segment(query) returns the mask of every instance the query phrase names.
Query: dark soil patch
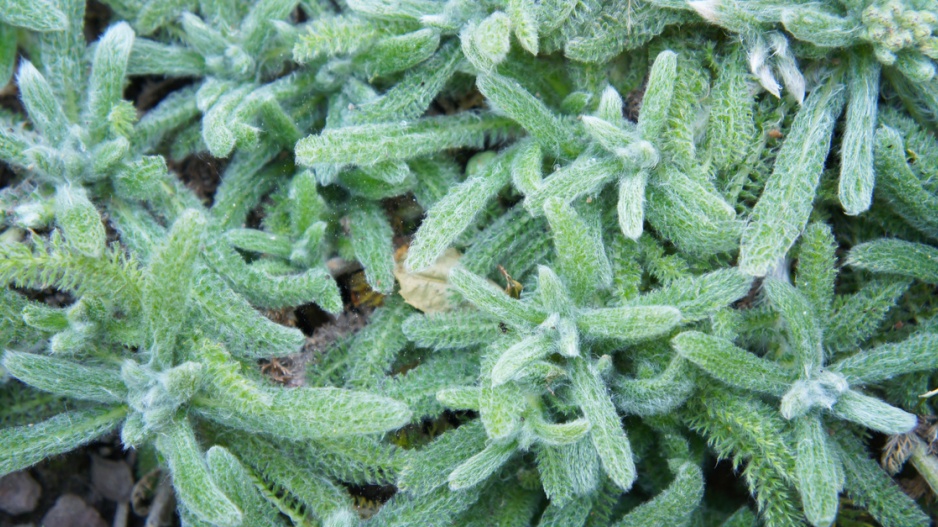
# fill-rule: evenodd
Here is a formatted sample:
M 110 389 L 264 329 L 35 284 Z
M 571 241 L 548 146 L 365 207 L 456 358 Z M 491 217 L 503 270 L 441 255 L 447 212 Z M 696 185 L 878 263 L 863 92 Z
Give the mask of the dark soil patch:
M 193 83 L 193 78 L 170 78 L 158 75 L 142 75 L 132 77 L 124 92 L 124 99 L 132 101 L 139 112 L 145 112 L 153 108 L 171 93 Z
M 189 156 L 179 161 L 167 160 L 168 168 L 179 176 L 186 186 L 194 192 L 206 206 L 211 206 L 215 194 L 228 161 L 224 159 L 215 158 L 205 153 L 201 153 Z
M 87 42 L 92 42 L 96 41 L 109 25 L 113 15 L 111 9 L 106 5 L 96 0 L 88 0 L 86 7 L 84 22 L 84 35 Z

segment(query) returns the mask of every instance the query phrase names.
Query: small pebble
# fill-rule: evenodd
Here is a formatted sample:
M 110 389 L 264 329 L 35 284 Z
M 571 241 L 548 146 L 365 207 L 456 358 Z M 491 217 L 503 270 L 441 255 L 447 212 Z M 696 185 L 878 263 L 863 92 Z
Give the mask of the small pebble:
M 12 515 L 17 515 L 32 512 L 36 507 L 42 492 L 41 486 L 25 471 L 21 471 L 12 473 L 0 478 L 0 510 Z
M 124 502 L 129 500 L 134 484 L 132 473 L 130 468 L 126 462 L 122 460 L 115 461 L 92 455 L 91 472 L 92 485 L 106 499 L 117 502 Z
M 87 504 L 79 497 L 73 494 L 63 494 L 43 518 L 41 525 L 45 527 L 108 527 L 107 523 L 103 520 L 98 511 Z

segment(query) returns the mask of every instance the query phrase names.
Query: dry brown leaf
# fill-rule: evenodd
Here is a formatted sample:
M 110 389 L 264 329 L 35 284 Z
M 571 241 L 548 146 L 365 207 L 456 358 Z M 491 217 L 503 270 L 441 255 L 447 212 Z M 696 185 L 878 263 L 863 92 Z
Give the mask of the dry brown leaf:
M 457 265 L 462 255 L 455 249 L 449 248 L 428 268 L 419 272 L 408 272 L 402 263 L 406 260 L 407 247 L 403 246 L 397 252 L 394 274 L 400 286 L 399 293 L 408 304 L 425 313 L 436 313 L 448 311 L 453 308 L 449 298 L 451 293 L 448 278 L 451 269 Z

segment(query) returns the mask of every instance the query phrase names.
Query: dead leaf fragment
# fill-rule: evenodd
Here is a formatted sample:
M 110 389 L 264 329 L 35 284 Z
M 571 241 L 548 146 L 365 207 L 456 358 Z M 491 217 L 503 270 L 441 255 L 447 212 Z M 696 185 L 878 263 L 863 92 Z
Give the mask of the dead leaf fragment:
M 453 308 L 449 299 L 451 293 L 448 278 L 450 272 L 458 263 L 462 255 L 455 249 L 449 248 L 429 267 L 419 272 L 408 272 L 403 263 L 406 259 L 407 246 L 402 246 L 395 255 L 396 264 L 394 274 L 400 286 L 399 293 L 406 303 L 425 313 L 436 313 L 449 311 Z

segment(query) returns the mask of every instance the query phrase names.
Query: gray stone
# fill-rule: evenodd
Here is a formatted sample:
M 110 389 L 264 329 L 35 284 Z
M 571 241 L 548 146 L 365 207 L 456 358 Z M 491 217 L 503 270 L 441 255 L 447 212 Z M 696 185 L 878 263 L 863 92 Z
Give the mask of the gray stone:
M 47 512 L 42 521 L 43 527 L 108 527 L 107 523 L 103 520 L 98 511 L 87 504 L 79 497 L 73 494 L 61 495 L 52 508 Z
M 12 473 L 0 478 L 0 509 L 11 515 L 17 515 L 32 512 L 36 507 L 42 492 L 41 486 L 25 471 L 21 471 Z
M 92 454 L 91 475 L 92 483 L 95 489 L 106 499 L 117 502 L 124 502 L 129 500 L 134 484 L 132 473 L 130 468 L 124 460 L 112 461 Z

